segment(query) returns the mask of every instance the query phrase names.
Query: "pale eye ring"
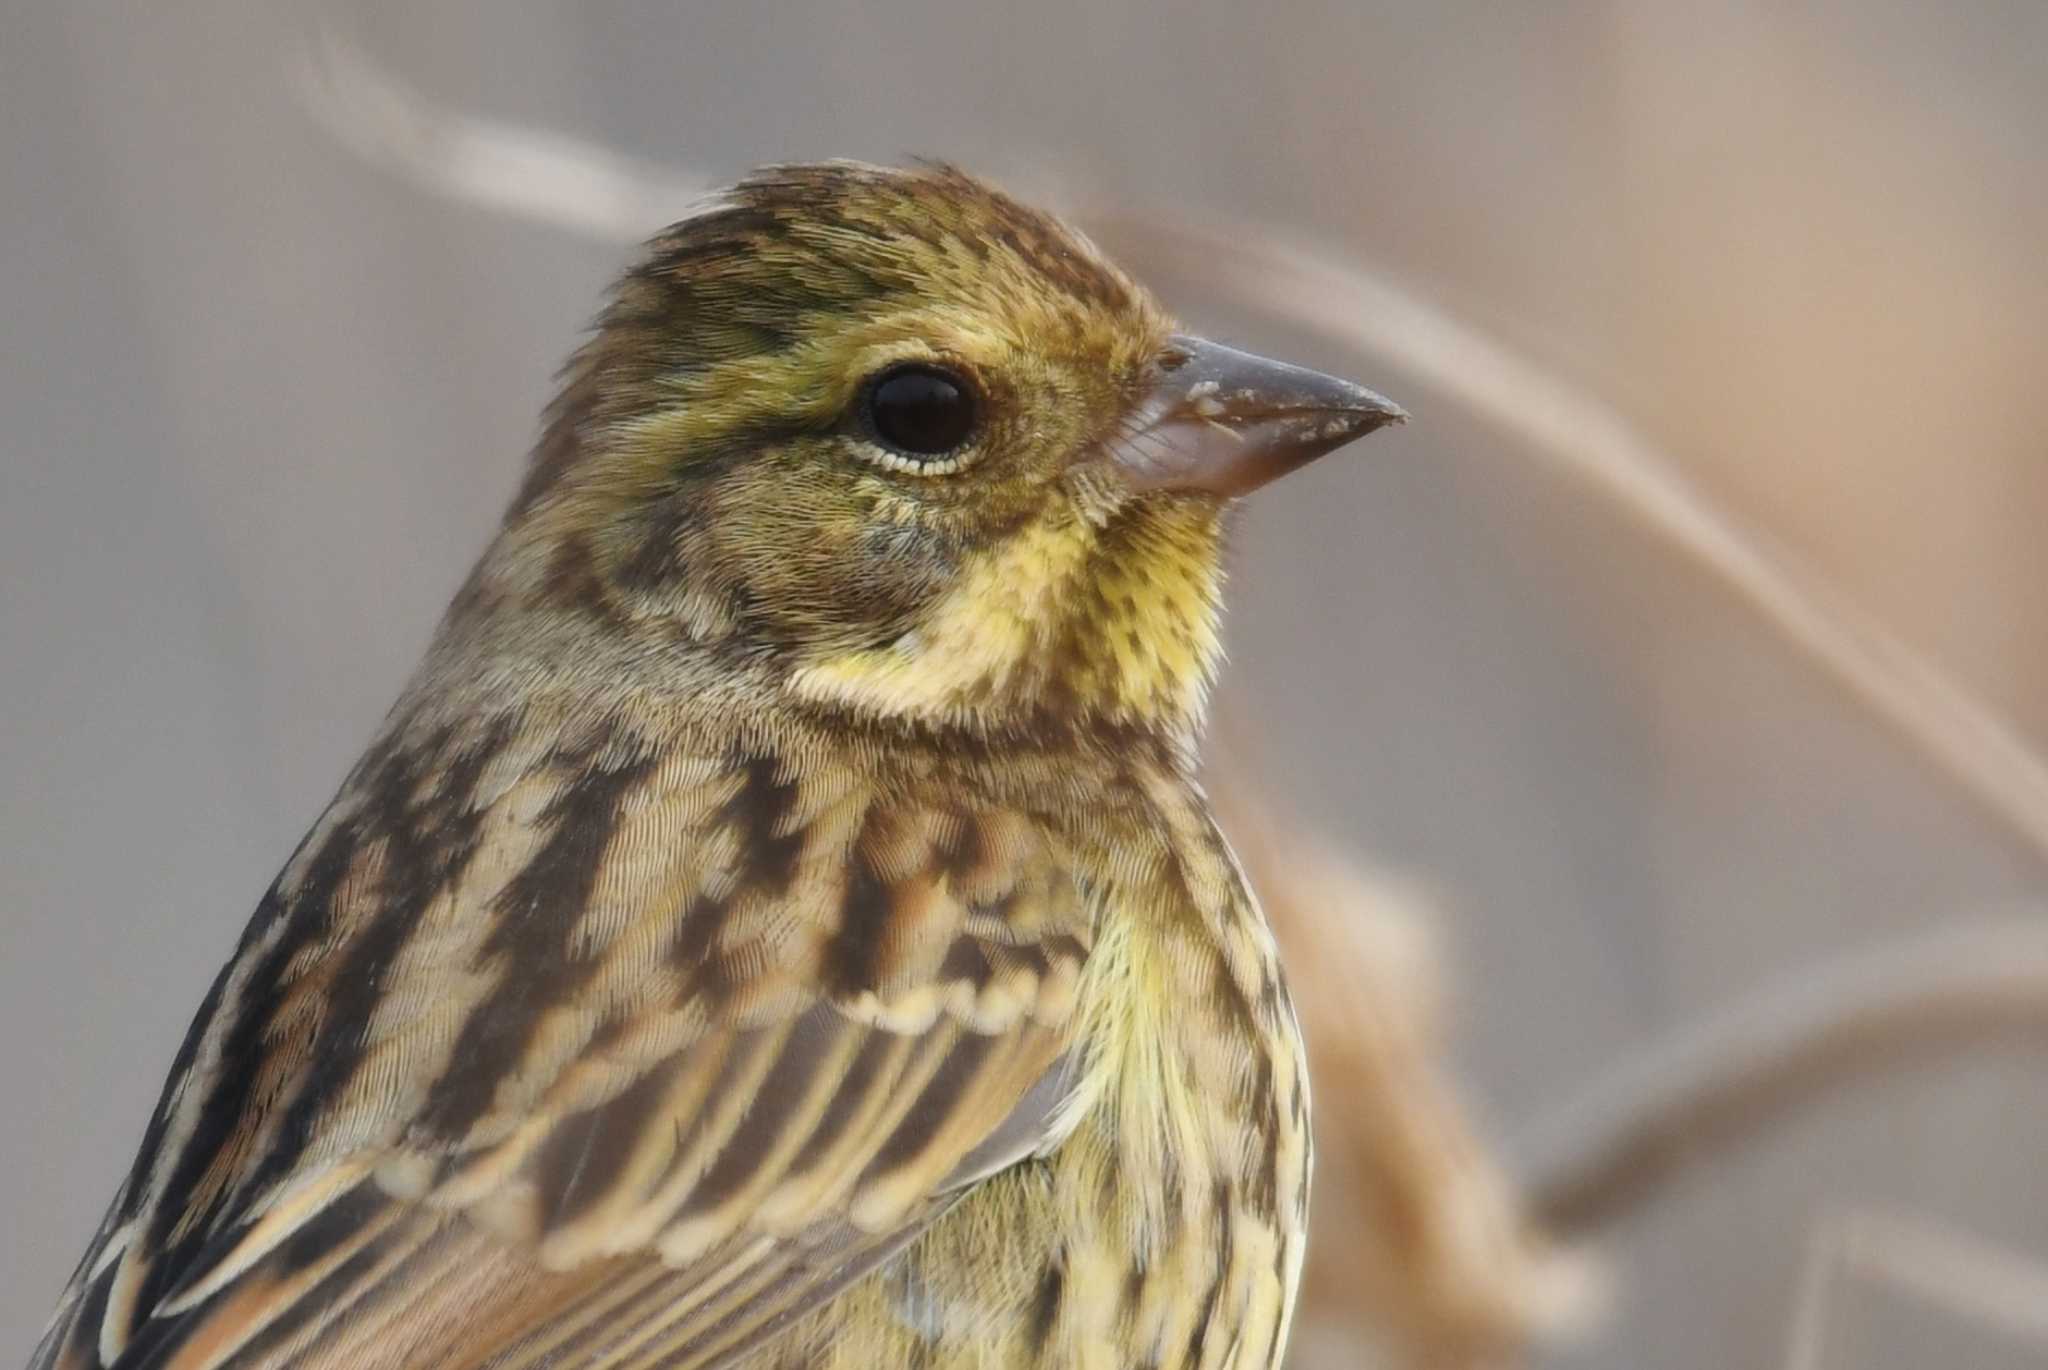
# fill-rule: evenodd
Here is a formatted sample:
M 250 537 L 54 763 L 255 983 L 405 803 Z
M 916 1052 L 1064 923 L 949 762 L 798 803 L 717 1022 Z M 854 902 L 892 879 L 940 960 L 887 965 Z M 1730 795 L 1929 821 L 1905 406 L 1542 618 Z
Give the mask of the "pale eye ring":
M 894 469 L 911 469 L 934 475 L 962 465 L 958 453 L 972 441 L 980 424 L 980 407 L 975 388 L 963 377 L 946 367 L 922 361 L 895 364 L 874 375 L 864 387 L 862 410 L 868 432 L 890 460 L 884 463 Z

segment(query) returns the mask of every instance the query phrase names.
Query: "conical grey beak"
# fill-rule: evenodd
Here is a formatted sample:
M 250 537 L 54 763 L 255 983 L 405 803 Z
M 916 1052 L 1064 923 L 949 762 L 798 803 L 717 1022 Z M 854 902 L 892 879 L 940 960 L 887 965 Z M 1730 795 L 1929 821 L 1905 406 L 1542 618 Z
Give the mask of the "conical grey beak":
M 1140 403 L 1127 430 L 1111 444 L 1110 457 L 1118 472 L 1136 489 L 1201 491 L 1229 498 L 1244 494 L 1382 426 L 1405 421 L 1406 413 L 1384 397 L 1350 382 L 1190 336 L 1176 334 L 1157 383 Z

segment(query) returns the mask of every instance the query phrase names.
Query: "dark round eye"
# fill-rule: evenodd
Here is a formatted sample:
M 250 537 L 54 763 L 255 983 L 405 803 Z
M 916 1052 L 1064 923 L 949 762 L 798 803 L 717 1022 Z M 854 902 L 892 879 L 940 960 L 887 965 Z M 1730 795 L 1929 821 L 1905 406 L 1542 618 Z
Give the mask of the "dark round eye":
M 892 448 L 915 457 L 941 456 L 963 445 L 973 434 L 977 418 L 975 396 L 963 379 L 933 365 L 910 363 L 885 370 L 870 383 L 867 404 L 869 421 L 877 437 Z

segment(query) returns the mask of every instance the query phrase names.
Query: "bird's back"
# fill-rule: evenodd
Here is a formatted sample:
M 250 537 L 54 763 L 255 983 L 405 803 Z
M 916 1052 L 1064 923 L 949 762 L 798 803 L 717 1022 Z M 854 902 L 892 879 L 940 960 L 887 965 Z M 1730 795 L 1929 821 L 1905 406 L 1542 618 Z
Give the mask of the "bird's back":
M 1196 792 L 1167 751 L 1120 762 L 1056 749 L 989 762 L 938 748 L 835 748 L 829 738 L 765 745 L 758 730 L 616 703 L 439 722 L 435 709 L 393 725 L 279 879 L 195 1025 L 110 1225 L 82 1268 L 36 1367 L 71 1367 L 784 1366 L 1271 1365 L 1299 1266 L 1307 1142 L 1299 1054 L 1270 941 Z

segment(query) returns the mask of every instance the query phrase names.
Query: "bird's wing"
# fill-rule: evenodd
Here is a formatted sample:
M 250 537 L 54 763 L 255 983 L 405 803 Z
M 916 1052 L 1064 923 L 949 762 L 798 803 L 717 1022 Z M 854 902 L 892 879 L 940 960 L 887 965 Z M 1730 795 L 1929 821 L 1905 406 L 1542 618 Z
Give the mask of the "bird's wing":
M 977 1179 L 1052 1143 L 1070 1093 L 1068 1019 L 1093 930 L 1084 901 L 1028 816 L 919 801 L 765 749 L 662 748 L 610 724 L 580 743 L 512 718 L 390 743 L 372 752 L 266 898 L 190 1033 L 128 1184 L 52 1325 L 36 1366 L 174 1370 L 254 1367 L 720 1365 L 874 1268 Z

